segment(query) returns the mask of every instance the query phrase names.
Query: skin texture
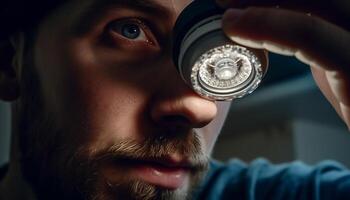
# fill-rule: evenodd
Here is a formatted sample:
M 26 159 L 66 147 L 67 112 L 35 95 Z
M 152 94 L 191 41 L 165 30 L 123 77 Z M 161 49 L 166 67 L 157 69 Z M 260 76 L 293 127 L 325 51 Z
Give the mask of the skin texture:
M 27 34 L 15 35 L 12 40 L 0 45 L 1 54 L 11 49 L 14 53 L 2 58 L 0 69 L 0 99 L 13 101 L 13 135 L 10 170 L 0 187 L 0 199 L 46 199 L 128 199 L 155 199 L 186 198 L 182 195 L 187 193 L 201 175 L 227 113 L 228 104 L 221 104 L 204 99 L 194 93 L 179 77 L 171 61 L 171 33 L 173 25 L 179 13 L 190 1 L 153 0 L 162 11 L 161 13 L 140 11 L 123 6 L 110 5 L 98 11 L 98 15 L 86 17 L 85 13 L 93 1 L 77 0 L 66 4 L 54 11 L 41 22 L 33 37 Z M 305 22 L 294 17 L 310 19 L 309 15 L 301 15 L 286 9 L 268 9 L 251 0 L 248 5 L 236 5 L 237 1 L 220 2 L 222 6 L 243 8 L 228 11 L 225 15 L 223 23 L 226 34 L 236 42 L 248 46 L 264 48 L 287 55 L 303 49 L 301 60 L 313 66 L 320 63 L 319 68 L 312 68 L 321 89 L 344 120 L 349 125 L 348 92 L 348 47 L 343 47 L 348 38 L 347 28 L 338 23 L 332 25 L 328 31 L 343 37 L 333 37 L 333 48 L 316 47 L 299 41 L 307 31 L 296 39 L 286 33 L 291 31 L 272 19 L 276 19 L 276 15 L 284 17 L 283 23 L 295 25 L 295 30 L 311 30 L 304 24 L 295 22 Z M 138 180 L 125 158 L 138 160 L 150 157 L 158 159 L 167 156 L 176 161 L 189 158 L 194 169 L 192 173 L 187 174 L 186 184 L 177 191 L 165 190 Z M 110 31 L 109 26 L 112 21 L 123 22 L 130 17 L 134 19 L 145 19 L 153 25 L 143 29 L 144 35 L 136 40 L 130 40 L 122 36 L 119 31 Z M 315 29 L 311 36 L 322 35 L 322 30 Z M 257 24 L 264 25 L 271 29 L 255 29 Z M 322 38 L 313 44 L 323 45 L 318 41 L 327 41 Z M 267 46 L 261 45 L 261 41 L 269 41 Z M 335 46 L 341 48 L 338 55 L 335 51 Z M 327 57 L 328 53 L 339 57 Z M 337 73 L 327 75 L 328 71 Z

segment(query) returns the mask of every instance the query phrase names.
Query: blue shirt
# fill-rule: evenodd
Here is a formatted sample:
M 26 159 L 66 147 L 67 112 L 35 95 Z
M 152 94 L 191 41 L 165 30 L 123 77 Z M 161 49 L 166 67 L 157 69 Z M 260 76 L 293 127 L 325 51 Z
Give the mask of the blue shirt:
M 350 200 L 350 172 L 347 168 L 336 162 L 332 161 L 325 161 L 313 167 L 304 164 L 300 162 L 296 162 L 278 165 L 274 165 L 263 159 L 259 159 L 248 165 L 238 160 L 232 160 L 226 164 L 215 161 L 210 162 L 210 169 L 202 185 L 195 192 L 194 199 L 201 200 Z M 0 181 L 6 172 L 6 168 L 0 168 Z
M 224 164 L 214 161 L 210 164 L 210 170 L 206 177 L 204 182 L 195 193 L 195 199 L 206 200 L 216 200 L 221 199 L 228 200 L 350 200 L 350 171 L 345 167 L 338 163 L 331 161 L 325 161 L 317 165 L 312 167 L 299 162 L 278 165 L 274 165 L 263 159 L 259 159 L 248 165 L 238 160 L 232 160 L 226 164 Z

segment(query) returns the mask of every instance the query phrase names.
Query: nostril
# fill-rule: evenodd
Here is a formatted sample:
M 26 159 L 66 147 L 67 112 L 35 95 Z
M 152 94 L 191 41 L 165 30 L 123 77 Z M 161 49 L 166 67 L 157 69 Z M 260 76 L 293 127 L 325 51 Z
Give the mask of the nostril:
M 192 124 L 189 119 L 184 116 L 180 115 L 168 115 L 160 118 L 157 122 L 160 128 L 161 127 L 164 131 L 165 129 L 167 137 L 177 137 L 175 138 L 184 137 L 190 132 L 187 131 L 192 128 Z
M 180 115 L 166 115 L 168 116 L 163 116 L 159 119 L 158 123 L 163 126 L 170 126 L 182 128 L 190 126 L 191 123 L 189 119 L 184 116 Z

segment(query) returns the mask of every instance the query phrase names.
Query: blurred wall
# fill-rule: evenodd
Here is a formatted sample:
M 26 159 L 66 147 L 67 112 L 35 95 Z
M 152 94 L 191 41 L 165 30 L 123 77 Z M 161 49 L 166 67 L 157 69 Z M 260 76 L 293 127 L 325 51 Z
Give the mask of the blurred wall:
M 275 163 L 287 162 L 294 160 L 300 160 L 309 164 L 315 164 L 321 161 L 330 159 L 338 161 L 350 167 L 350 158 L 347 153 L 350 152 L 350 135 L 348 130 L 343 122 L 332 107 L 321 93 L 310 75 L 295 78 L 262 88 L 251 95 L 242 99 L 234 101 L 231 106 L 231 110 L 220 137 L 219 138 L 214 153 L 214 157 L 224 161 L 234 157 L 249 162 L 259 157 L 264 157 Z
M 350 136 L 349 132 L 346 128 L 335 126 L 330 126 L 326 124 L 322 123 L 318 123 L 307 121 L 296 121 L 294 124 L 294 140 L 293 142 L 295 147 L 294 155 L 295 153 L 295 158 L 306 161 L 311 164 L 317 163 L 322 160 L 327 159 L 336 160 L 349 167 L 350 167 L 350 159 L 349 155 L 350 149 Z

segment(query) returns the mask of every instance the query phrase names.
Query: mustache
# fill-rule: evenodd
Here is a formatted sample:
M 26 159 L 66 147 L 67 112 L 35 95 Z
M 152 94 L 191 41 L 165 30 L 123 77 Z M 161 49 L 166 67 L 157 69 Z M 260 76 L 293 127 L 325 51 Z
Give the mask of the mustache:
M 193 131 L 192 133 L 187 135 L 187 137 L 182 137 L 174 138 L 176 137 L 158 136 L 148 138 L 141 142 L 134 140 L 122 140 L 118 141 L 112 145 L 96 153 L 91 157 L 90 161 L 96 161 L 93 163 L 100 163 L 106 161 L 112 161 L 139 160 L 161 160 L 169 157 L 175 153 L 188 162 L 190 168 L 194 170 L 200 170 L 202 171 L 207 169 L 208 165 L 209 158 L 205 154 L 201 146 L 200 139 L 197 133 Z

